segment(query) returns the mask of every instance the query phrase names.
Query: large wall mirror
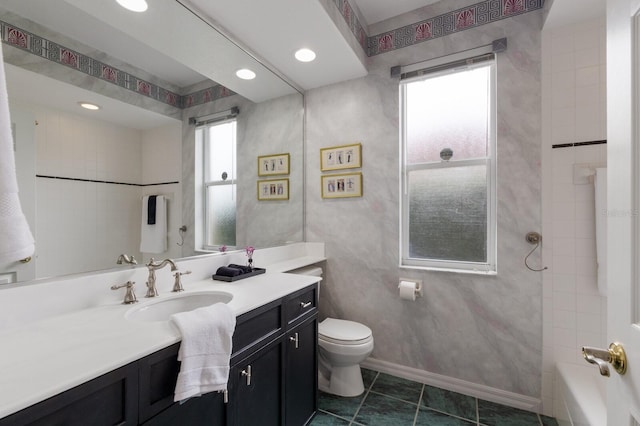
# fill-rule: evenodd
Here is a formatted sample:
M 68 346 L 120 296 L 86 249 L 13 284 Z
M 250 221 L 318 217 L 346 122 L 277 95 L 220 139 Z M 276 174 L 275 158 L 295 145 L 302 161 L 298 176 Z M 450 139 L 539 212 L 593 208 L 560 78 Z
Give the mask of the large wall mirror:
M 297 90 L 210 25 L 216 20 L 194 10 L 185 0 L 154 0 L 146 13 L 132 13 L 111 0 L 5 0 L 0 6 L 2 44 L 22 204 L 36 238 L 36 254 L 30 262 L 0 265 L 0 284 L 120 267 L 115 264 L 120 254 L 134 255 L 140 264 L 151 258 L 178 258 L 201 254 L 203 235 L 202 185 L 197 170 L 203 156 L 196 137 L 198 125 L 225 115 L 236 110 L 235 190 L 230 195 L 235 205 L 236 246 L 270 247 L 303 240 L 303 97 Z M 165 252 L 142 252 L 140 246 L 144 217 L 144 196 L 163 195 L 167 201 L 167 231 Z M 258 171 L 258 157 L 288 154 L 289 172 L 265 176 Z M 288 199 L 258 196 L 259 183 L 269 178 L 288 181 Z M 254 80 L 239 80 L 234 72 L 246 67 L 258 74 Z M 99 111 L 84 111 L 78 104 L 85 101 L 100 105 Z

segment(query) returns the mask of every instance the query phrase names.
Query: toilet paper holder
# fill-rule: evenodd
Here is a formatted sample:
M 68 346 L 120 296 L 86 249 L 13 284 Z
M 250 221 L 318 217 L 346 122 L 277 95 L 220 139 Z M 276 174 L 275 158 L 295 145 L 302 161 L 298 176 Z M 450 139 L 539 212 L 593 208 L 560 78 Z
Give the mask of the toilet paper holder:
M 422 280 L 417 279 L 403 278 L 399 278 L 398 288 L 400 288 L 402 282 L 410 282 L 415 284 L 415 297 L 421 297 L 423 292 L 422 287 L 423 289 Z

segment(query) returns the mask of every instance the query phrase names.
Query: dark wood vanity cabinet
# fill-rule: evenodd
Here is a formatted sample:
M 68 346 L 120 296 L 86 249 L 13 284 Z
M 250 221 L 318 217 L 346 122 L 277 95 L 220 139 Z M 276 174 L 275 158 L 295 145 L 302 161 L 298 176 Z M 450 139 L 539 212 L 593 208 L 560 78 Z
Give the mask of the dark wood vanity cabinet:
M 173 402 L 173 394 L 180 365 L 177 359 L 178 343 L 0 420 L 0 426 L 17 425 L 134 425 L 157 426 L 224 425 L 228 426 L 271 425 L 299 426 L 307 424 L 313 417 L 317 409 L 317 285 L 315 284 L 239 316 L 233 338 L 233 349 L 227 394 L 213 392 L 197 398 L 192 398 L 181 404 Z
M 318 387 L 317 358 L 317 315 L 314 315 L 287 333 L 285 337 L 285 366 L 284 371 L 286 395 L 285 400 L 285 425 L 303 425 L 308 423 L 314 415 L 317 409 Z
M 0 420 L 0 426 L 46 426 L 56 425 L 73 426 L 95 425 L 102 426 L 120 425 L 127 426 L 138 424 L 138 412 L 137 399 L 138 391 L 137 368 L 136 363 L 132 363 L 34 405 Z
M 250 312 L 251 318 L 239 317 L 236 330 L 242 330 L 246 320 L 270 325 L 263 325 L 264 338 L 258 338 L 255 343 L 243 347 L 238 354 L 233 357 L 229 383 L 228 425 L 281 425 L 294 426 L 307 424 L 315 414 L 317 407 L 317 284 L 291 294 L 284 298 L 279 306 L 279 326 L 274 322 L 263 321 L 262 316 L 273 317 L 268 313 L 276 307 L 265 306 L 262 313 Z
M 249 425 L 274 426 L 282 424 L 282 399 L 284 387 L 283 382 L 283 340 L 279 338 L 258 350 L 232 367 L 230 374 L 228 411 L 230 418 L 229 425 Z

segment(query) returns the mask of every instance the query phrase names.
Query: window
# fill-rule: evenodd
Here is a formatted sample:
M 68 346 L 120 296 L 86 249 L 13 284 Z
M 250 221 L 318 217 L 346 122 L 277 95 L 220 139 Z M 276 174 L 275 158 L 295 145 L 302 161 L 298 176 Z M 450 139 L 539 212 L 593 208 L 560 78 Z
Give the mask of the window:
M 216 250 L 223 245 L 232 247 L 236 245 L 236 119 L 201 126 L 196 129 L 196 143 L 201 146 L 196 151 L 201 157 L 202 171 L 195 174 L 201 178 L 201 185 L 198 185 L 202 196 L 202 204 L 201 208 L 203 212 L 200 229 L 203 234 L 201 243 L 197 245 L 206 250 Z
M 492 55 L 485 55 L 479 63 L 452 67 L 440 67 L 437 72 L 423 72 L 419 77 L 403 80 L 400 85 L 402 110 L 401 115 L 402 124 L 401 151 L 402 164 L 401 245 L 401 266 L 491 273 L 496 271 L 495 239 L 495 64 Z

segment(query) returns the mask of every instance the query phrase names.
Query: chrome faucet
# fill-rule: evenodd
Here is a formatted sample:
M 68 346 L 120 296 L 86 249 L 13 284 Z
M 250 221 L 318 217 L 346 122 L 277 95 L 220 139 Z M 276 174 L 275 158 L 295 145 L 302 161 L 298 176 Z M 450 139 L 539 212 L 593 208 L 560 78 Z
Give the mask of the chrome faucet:
M 130 256 L 126 254 L 121 254 L 118 258 L 116 264 L 121 264 L 125 263 L 134 265 L 138 264 L 134 256 Z
M 145 265 L 148 267 L 149 273 L 148 281 L 146 282 L 147 288 L 147 292 L 145 297 L 154 297 L 158 296 L 156 285 L 156 280 L 155 271 L 162 268 L 168 264 L 171 266 L 171 271 L 177 271 L 178 269 L 174 261 L 167 258 L 160 262 L 156 262 L 154 258 L 150 258 L 149 263 Z

